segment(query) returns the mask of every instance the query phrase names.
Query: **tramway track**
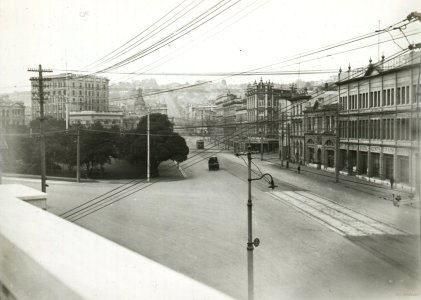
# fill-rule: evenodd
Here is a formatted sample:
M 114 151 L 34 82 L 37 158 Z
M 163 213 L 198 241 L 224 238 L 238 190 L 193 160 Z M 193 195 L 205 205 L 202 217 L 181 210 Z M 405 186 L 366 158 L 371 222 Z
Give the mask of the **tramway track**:
M 329 199 L 317 195 L 307 191 L 275 191 L 270 193 L 274 198 L 295 208 L 329 228 L 342 235 L 347 236 L 387 235 L 407 235 L 407 233 L 391 225 L 381 221 L 376 220 L 366 215 L 351 209 Z

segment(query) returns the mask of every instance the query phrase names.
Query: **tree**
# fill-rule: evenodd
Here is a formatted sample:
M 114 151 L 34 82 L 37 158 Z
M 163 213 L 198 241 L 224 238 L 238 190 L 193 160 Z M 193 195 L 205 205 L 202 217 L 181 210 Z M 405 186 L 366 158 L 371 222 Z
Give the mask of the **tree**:
M 80 147 L 81 159 L 81 163 L 85 165 L 89 175 L 93 173 L 94 168 L 99 167 L 102 178 L 104 171 L 104 165 L 107 163 L 111 163 L 111 158 L 117 158 L 118 156 L 117 145 L 119 141 L 119 126 L 114 126 L 110 129 L 104 129 L 101 123 L 97 122 L 87 129 L 81 131 L 81 143 Z
M 181 162 L 187 159 L 187 157 L 189 150 L 184 139 L 179 134 L 174 132 L 173 125 L 168 119 L 167 115 L 157 113 L 155 114 L 150 114 L 150 158 L 151 176 L 158 176 L 158 168 L 160 163 L 167 160 L 172 160 L 176 162 Z M 139 164 L 144 171 L 146 170 L 147 154 L 147 116 L 145 116 L 140 119 L 136 129 L 130 132 L 122 138 L 120 150 L 122 157 L 132 163 Z
M 61 168 L 62 165 L 67 165 L 70 170 L 75 164 L 75 146 L 73 134 L 65 133 L 66 127 L 65 121 L 61 119 L 56 119 L 50 116 L 46 116 L 44 120 L 44 127 L 46 150 L 46 167 L 47 173 L 53 173 Z M 36 147 L 39 148 L 40 119 L 31 121 L 30 126 L 35 137 Z M 39 149 L 33 154 L 37 157 L 31 157 L 30 161 L 32 161 L 39 169 Z

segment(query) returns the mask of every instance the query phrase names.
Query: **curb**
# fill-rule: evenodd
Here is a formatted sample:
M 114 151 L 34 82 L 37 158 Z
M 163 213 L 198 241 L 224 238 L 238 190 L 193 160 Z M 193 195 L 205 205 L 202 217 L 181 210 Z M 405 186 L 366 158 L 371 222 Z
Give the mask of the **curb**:
M 36 179 L 41 180 L 41 176 L 40 175 L 28 174 L 6 173 L 2 173 L 2 177 L 9 178 L 13 178 L 32 179 Z M 70 177 L 49 176 L 48 176 L 46 176 L 46 180 L 57 181 L 76 182 L 76 178 Z M 96 180 L 94 179 L 88 179 L 82 178 L 81 177 L 80 182 L 96 182 Z

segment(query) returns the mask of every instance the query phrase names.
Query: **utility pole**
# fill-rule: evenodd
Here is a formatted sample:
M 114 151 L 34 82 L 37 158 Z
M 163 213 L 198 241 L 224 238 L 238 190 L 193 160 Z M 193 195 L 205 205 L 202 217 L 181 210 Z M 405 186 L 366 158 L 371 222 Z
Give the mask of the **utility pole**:
M 77 171 L 76 169 L 77 177 L 77 182 L 80 182 L 80 131 L 78 127 L 77 132 L 77 163 L 76 161 L 77 167 Z
M 41 63 L 38 69 L 32 68 L 27 69 L 30 72 L 38 72 L 38 78 L 34 77 L 29 80 L 38 80 L 39 99 L 40 107 L 40 136 L 41 140 L 40 144 L 41 156 L 41 186 L 42 192 L 46 192 L 46 176 L 45 153 L 45 145 L 44 122 L 44 81 L 52 80 L 48 78 L 43 78 L 42 76 L 44 72 L 52 72 L 52 70 L 42 69 Z
M 287 123 L 287 157 L 286 168 L 289 168 L 290 156 L 290 125 L 291 124 Z
M 261 138 L 261 146 L 260 144 L 261 148 L 260 146 L 261 157 L 261 161 L 263 161 L 263 131 L 259 132 L 261 133 L 260 140 Z
M 147 180 L 149 183 L 150 179 L 150 108 L 148 108 L 147 117 Z
M 339 161 L 340 149 L 340 144 L 339 146 L 340 140 L 340 124 L 339 117 L 340 101 L 340 76 L 342 71 L 340 67 L 338 77 L 338 101 L 336 109 L 336 131 L 335 152 L 335 182 L 338 183 L 339 181 L 339 167 L 340 159 Z
M 251 184 L 252 180 L 251 175 L 251 162 L 252 158 L 251 157 L 250 146 L 247 153 L 248 167 L 248 198 L 247 205 L 248 227 L 248 232 L 247 251 L 248 273 L 248 300 L 254 300 L 254 284 L 253 255 L 253 250 L 254 250 L 252 238 L 252 203 Z

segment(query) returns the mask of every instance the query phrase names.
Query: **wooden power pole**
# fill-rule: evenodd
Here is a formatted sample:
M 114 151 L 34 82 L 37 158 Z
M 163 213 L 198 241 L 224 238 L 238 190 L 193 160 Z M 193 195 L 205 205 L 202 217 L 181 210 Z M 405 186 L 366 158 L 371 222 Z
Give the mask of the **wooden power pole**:
M 45 152 L 45 144 L 44 121 L 44 81 L 52 80 L 49 78 L 43 78 L 43 72 L 52 72 L 52 70 L 46 69 L 42 69 L 41 63 L 38 68 L 39 69 L 31 68 L 28 69 L 29 72 L 38 72 L 38 77 L 31 77 L 30 80 L 38 82 L 38 94 L 40 106 L 40 141 L 41 163 L 41 184 L 42 192 L 46 192 L 46 175 Z

